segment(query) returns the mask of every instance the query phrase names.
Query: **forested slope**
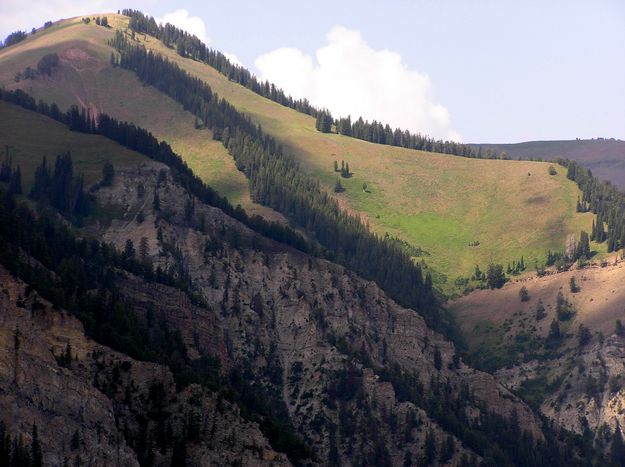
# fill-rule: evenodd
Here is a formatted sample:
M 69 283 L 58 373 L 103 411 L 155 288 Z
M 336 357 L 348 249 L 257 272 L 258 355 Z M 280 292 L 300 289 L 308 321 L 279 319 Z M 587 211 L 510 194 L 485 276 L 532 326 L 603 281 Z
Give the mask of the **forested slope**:
M 320 132 L 315 129 L 315 118 L 271 101 L 236 83 L 209 66 L 180 55 L 150 36 L 136 33 L 133 41 L 129 31 L 128 37 L 136 45 L 143 44 L 174 61 L 194 76 L 200 77 L 213 91 L 250 117 L 295 156 L 302 170 L 321 182 L 321 188 L 338 200 L 341 206 L 359 216 L 381 235 L 387 232 L 408 241 L 412 254 L 420 255 L 437 271 L 434 280 L 447 291 L 458 290 L 455 278 L 470 276 L 476 263 L 485 268 L 489 261 L 506 263 L 524 256 L 529 264 L 543 259 L 545 250 L 559 248 L 567 234 L 590 228 L 591 217 L 574 213 L 578 190 L 560 173 L 550 177 L 547 165 L 541 163 L 469 159 L 369 143 L 345 136 Z M 116 28 L 127 28 L 128 17 L 108 14 L 110 29 L 82 22 L 80 18 L 60 23 L 18 44 L 0 51 L 1 79 L 9 88 L 22 88 L 45 100 L 58 102 L 62 107 L 74 103 L 140 124 L 171 143 L 197 173 L 235 203 L 241 201 L 248 210 L 271 216 L 246 200 L 249 192 L 241 173 L 234 169 L 234 163 L 208 129 L 196 129 L 198 123 L 191 113 L 182 111 L 181 106 L 150 87 L 142 86 L 128 71 L 110 65 L 111 48 L 105 43 L 113 38 Z M 28 66 L 35 68 L 39 59 L 52 50 L 60 56 L 59 67 L 49 75 L 15 82 L 13 77 Z M 334 161 L 349 163 L 350 173 L 345 179 L 334 171 Z M 333 193 L 338 178 L 345 189 L 343 193 Z
M 287 463 L 276 451 L 285 452 L 291 461 L 325 465 L 348 464 L 402 465 L 406 462 L 473 465 L 481 459 L 497 465 L 558 465 L 593 460 L 597 454 L 585 444 L 566 458 L 553 430 L 535 417 L 528 407 L 489 376 L 466 366 L 448 340 L 428 328 L 418 312 L 398 305 L 373 283 L 327 260 L 319 259 L 258 234 L 225 212 L 230 209 L 217 198 L 210 198 L 187 178 L 179 161 L 162 146 L 159 158 L 136 167 L 118 167 L 109 183 L 100 183 L 91 193 L 96 204 L 115 208 L 120 215 L 95 230 L 97 238 L 80 237 L 47 201 L 40 201 L 46 210 L 35 213 L 0 187 L 0 262 L 6 269 L 2 311 L 7 328 L 0 342 L 5 359 L 0 373 L 11 394 L 1 398 L 9 408 L 37 395 L 52 372 L 67 388 L 78 388 L 93 403 L 79 414 L 55 387 L 48 393 L 69 403 L 63 415 L 44 399 L 31 409 L 29 418 L 6 418 L 10 436 L 32 442 L 33 423 L 40 427 L 38 442 L 48 463 L 65 456 L 86 461 L 118 455 L 117 465 L 181 465 L 181 457 L 193 466 L 208 462 L 225 463 L 223 455 Z M 60 118 L 80 133 L 94 133 L 88 121 L 71 112 Z M 119 139 L 141 151 L 154 146 L 139 128 L 134 138 Z M 123 124 L 101 120 L 102 129 L 118 139 Z M 48 430 L 49 416 L 67 417 L 63 430 Z M 247 440 L 242 444 L 231 436 L 234 426 Z M 21 338 L 22 326 L 39 339 Z M 581 442 L 563 432 L 556 435 L 573 443 Z M 78 318 L 88 336 L 100 344 L 85 339 Z M 102 419 L 100 409 L 111 415 Z

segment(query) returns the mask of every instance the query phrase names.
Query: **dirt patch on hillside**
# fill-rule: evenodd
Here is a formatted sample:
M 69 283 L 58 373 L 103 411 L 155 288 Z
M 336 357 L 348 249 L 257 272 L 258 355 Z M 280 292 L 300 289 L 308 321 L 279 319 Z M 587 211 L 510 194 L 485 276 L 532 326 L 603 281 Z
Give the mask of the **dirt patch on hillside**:
M 625 320 L 625 261 L 621 260 L 614 265 L 614 257 L 610 265 L 602 267 L 598 264 L 594 264 L 589 267 L 551 274 L 543 277 L 533 276 L 508 283 L 500 290 L 479 290 L 448 303 L 448 307 L 456 313 L 458 320 L 464 332 L 470 335 L 478 323 L 488 322 L 498 327 L 508 320 L 514 321 L 515 316 L 524 315 L 530 317 L 533 322 L 538 299 L 542 300 L 547 314 L 545 318 L 535 323 L 539 334 L 546 335 L 551 321 L 555 316 L 557 293 L 562 292 L 568 301 L 572 303 L 576 312 L 572 329 L 576 329 L 579 323 L 589 327 L 593 332 L 602 332 L 606 335 L 613 333 L 616 319 Z M 527 302 L 521 302 L 519 292 L 524 285 L 528 289 L 530 298 Z M 573 276 L 580 290 L 576 293 L 571 292 L 570 281 Z
M 79 71 L 86 69 L 95 68 L 100 65 L 100 61 L 90 55 L 84 50 L 80 48 L 75 47 L 64 50 L 60 55 L 60 59 L 61 61 Z

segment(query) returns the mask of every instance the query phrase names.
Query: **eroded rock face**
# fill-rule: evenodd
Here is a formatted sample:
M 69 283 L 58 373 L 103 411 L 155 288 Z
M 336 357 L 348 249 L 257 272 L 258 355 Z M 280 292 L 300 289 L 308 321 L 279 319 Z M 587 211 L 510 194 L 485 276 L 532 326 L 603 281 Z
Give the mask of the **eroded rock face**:
M 595 259 L 583 268 L 577 265 L 563 271 L 551 270 L 543 276 L 532 275 L 509 281 L 502 289 L 475 291 L 450 303 L 450 308 L 456 312 L 466 334 L 475 337 L 474 349 L 491 347 L 490 354 L 501 357 L 506 364 L 495 373 L 498 380 L 511 390 L 524 392 L 533 398 L 542 413 L 557 425 L 580 434 L 594 433 L 596 443 L 605 450 L 610 448 L 608 430 L 613 434 L 617 426 L 625 427 L 625 364 L 625 336 L 616 335 L 616 322 L 624 319 L 623 301 L 625 296 L 625 263 L 618 253 L 608 258 Z M 562 295 L 576 313 L 569 320 L 559 320 L 557 310 L 558 294 Z M 561 331 L 562 339 L 556 344 L 547 342 L 552 320 L 558 320 Z M 588 331 L 587 343 L 580 343 L 579 335 L 580 325 Z M 519 293 L 524 286 L 529 294 L 529 301 L 519 301 Z M 537 319 L 536 313 L 538 302 L 542 304 L 544 317 Z M 577 285 L 578 291 L 571 292 L 571 281 Z
M 452 445 L 451 463 L 472 452 L 444 429 L 420 407 L 406 400 L 405 390 L 399 398 L 385 371 L 392 368 L 395 375 L 411 375 L 415 387 L 407 388 L 427 399 L 439 390 L 448 394 L 449 400 L 464 400 L 462 411 L 473 420 L 485 409 L 506 417 L 518 417 L 519 425 L 541 439 L 540 424 L 528 407 L 487 374 L 470 369 L 456 357 L 454 346 L 429 328 L 416 312 L 397 305 L 373 282 L 367 281 L 333 263 L 311 257 L 261 237 L 215 208 L 206 206 L 173 183 L 165 167 L 152 163 L 135 171 L 117 172 L 113 186 L 97 191 L 98 201 L 115 205 L 127 214 L 102 230 L 102 237 L 122 250 L 127 240 L 148 246 L 144 258 L 165 270 L 183 269 L 196 290 L 208 305 L 203 309 L 177 305 L 175 294 L 164 291 L 147 296 L 140 281 L 131 278 L 119 284 L 128 301 L 146 309 L 150 307 L 179 329 L 192 354 L 217 354 L 225 368 L 242 368 L 251 373 L 259 391 L 283 405 L 298 432 L 311 444 L 320 459 L 352 464 L 380 455 L 400 466 L 408 456 L 416 461 L 423 458 L 425 439 L 430 430 L 439 447 L 445 441 Z M 156 189 L 159 193 L 160 211 L 153 211 L 152 202 Z M 141 182 L 146 193 L 137 197 L 137 184 Z M 137 222 L 139 212 L 145 220 Z
M 64 311 L 55 309 L 34 290 L 15 278 L 0 265 L 0 419 L 13 437 L 21 435 L 26 443 L 30 443 L 33 424 L 37 426 L 46 465 L 62 465 L 66 459 L 72 463 L 79 459 L 82 465 L 107 466 L 138 466 L 140 459 L 152 458 L 154 465 L 170 465 L 172 452 L 171 446 L 162 452 L 150 445 L 142 450 L 139 441 L 143 432 L 158 430 L 159 419 L 171 434 L 180 435 L 183 425 L 189 427 L 189 419 L 196 430 L 186 446 L 191 465 L 286 465 L 290 465 L 285 456 L 274 452 L 256 425 L 241 418 L 238 408 L 198 385 L 192 385 L 178 393 L 171 371 L 161 365 L 137 361 L 96 343 L 85 336 L 82 323 Z M 59 357 L 70 351 L 72 362 L 61 365 Z M 166 446 L 172 439 L 165 439 Z
M 567 429 L 582 434 L 586 427 L 596 433 L 599 438 L 606 437 L 607 429 L 612 434 L 617 426 L 625 427 L 625 338 L 614 334 L 604 339 L 579 349 L 571 349 L 558 359 L 549 363 L 549 381 L 557 383 L 541 405 L 541 411 L 559 425 Z M 525 380 L 537 378 L 541 373 L 541 365 L 535 360 L 524 365 L 497 372 L 497 377 L 512 389 L 517 389 Z

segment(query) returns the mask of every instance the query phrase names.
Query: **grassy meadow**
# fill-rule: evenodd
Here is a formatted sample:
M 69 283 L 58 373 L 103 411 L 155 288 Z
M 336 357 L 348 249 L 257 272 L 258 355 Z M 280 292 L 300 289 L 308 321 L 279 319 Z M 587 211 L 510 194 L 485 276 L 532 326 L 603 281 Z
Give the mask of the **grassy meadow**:
M 44 155 L 53 166 L 56 156 L 69 150 L 72 155 L 74 174 L 84 174 L 86 188 L 102 179 L 102 167 L 107 161 L 118 167 L 134 167 L 149 160 L 147 157 L 123 147 L 107 138 L 97 135 L 92 135 L 70 131 L 66 126 L 47 117 L 6 102 L 0 102 L 0 144 L 3 159 L 7 145 L 14 167 L 20 165 L 22 176 L 22 185 L 24 193 L 28 193 L 33 183 L 35 169 L 41 162 Z
M 319 179 L 328 191 L 332 191 L 338 174 L 333 171 L 334 160 L 348 162 L 353 176 L 341 180 L 346 192 L 335 195 L 344 208 L 359 216 L 380 235 L 389 232 L 426 251 L 425 261 L 443 275 L 438 285 L 444 292 L 458 292 L 455 278 L 469 276 L 477 263 L 483 268 L 491 261 L 506 264 L 523 256 L 530 269 L 536 260 L 542 261 L 547 249 L 562 249 L 567 234 L 591 229 L 592 215 L 575 213 L 578 190 L 560 168 L 556 176 L 549 176 L 547 162 L 476 160 L 374 144 L 339 135 L 316 132 L 314 119 L 266 99 L 231 81 L 209 66 L 179 56 L 154 38 L 137 35 L 138 41 L 176 62 L 184 69 L 208 83 L 218 94 L 249 115 L 297 157 L 303 170 Z M 278 215 L 251 202 L 245 177 L 235 169 L 232 159 L 207 131 L 194 129 L 194 117 L 172 100 L 151 88 L 142 86 L 131 73 L 109 66 L 111 48 L 105 44 L 114 31 L 91 24 L 83 25 L 79 18 L 66 21 L 13 47 L 0 51 L 0 82 L 10 87 L 20 87 L 40 98 L 66 105 L 78 103 L 136 123 L 149 129 L 159 138 L 167 140 L 185 159 L 194 171 L 233 202 L 269 217 Z M 61 76 L 18 83 L 13 82 L 14 73 L 28 65 L 34 66 L 41 55 L 50 50 L 58 51 L 62 61 Z M 115 27 L 126 28 L 128 17 L 108 14 L 110 23 Z
M 93 112 L 104 112 L 121 120 L 130 121 L 151 131 L 157 138 L 167 141 L 172 147 L 203 180 L 229 199 L 232 204 L 241 204 L 248 212 L 256 213 L 275 220 L 283 219 L 278 213 L 252 202 L 246 177 L 236 169 L 234 162 L 221 143 L 213 140 L 211 131 L 195 129 L 195 118 L 178 103 L 150 87 L 143 86 L 132 72 L 110 66 L 110 55 L 112 50 L 106 43 L 112 36 L 115 30 L 98 26 L 93 22 L 85 25 L 79 17 L 59 23 L 28 38 L 17 46 L 0 50 L 0 83 L 10 89 L 21 88 L 36 98 L 57 103 L 62 109 L 77 104 L 88 108 Z M 34 80 L 13 81 L 15 74 L 28 66 L 35 67 L 40 57 L 51 52 L 58 52 L 62 64 L 52 77 L 39 77 Z M 119 25 L 121 16 L 108 14 L 109 24 Z

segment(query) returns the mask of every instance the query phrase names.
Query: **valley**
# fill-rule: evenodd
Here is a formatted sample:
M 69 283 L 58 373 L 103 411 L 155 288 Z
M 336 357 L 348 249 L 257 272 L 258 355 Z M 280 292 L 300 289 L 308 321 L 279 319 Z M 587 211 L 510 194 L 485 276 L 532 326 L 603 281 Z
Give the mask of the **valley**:
M 171 25 L 166 26 L 168 44 L 130 25 L 137 20 L 159 29 L 154 19 L 132 10 L 52 21 L 0 49 L 0 465 L 195 466 L 213 465 L 322 466 L 625 466 L 625 194 L 595 177 L 620 181 L 619 141 L 531 142 L 514 145 L 480 145 L 509 154 L 485 159 L 378 144 L 339 134 L 337 120 L 320 132 L 313 107 L 307 114 L 263 96 L 283 92 L 267 82 L 259 94 L 199 59 L 192 46 L 198 39 Z M 564 150 L 568 159 L 546 162 L 526 159 L 551 159 Z

